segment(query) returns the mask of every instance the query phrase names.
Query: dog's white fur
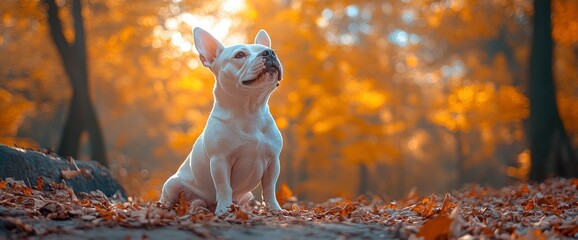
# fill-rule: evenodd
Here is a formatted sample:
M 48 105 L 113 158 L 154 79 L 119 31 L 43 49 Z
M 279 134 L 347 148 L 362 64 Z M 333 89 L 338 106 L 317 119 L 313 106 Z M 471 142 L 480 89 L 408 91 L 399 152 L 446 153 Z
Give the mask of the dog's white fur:
M 215 213 L 224 214 L 233 203 L 241 204 L 253 198 L 251 191 L 261 183 L 263 190 L 263 199 L 270 210 L 281 210 L 275 195 L 275 189 L 280 170 L 279 156 L 282 146 L 282 138 L 268 107 L 269 96 L 278 86 L 283 74 L 281 65 L 274 52 L 270 49 L 271 43 L 269 35 L 262 29 L 256 36 L 253 44 L 245 44 L 225 47 L 209 33 L 200 28 L 194 28 L 195 47 L 198 51 L 201 62 L 214 73 L 216 81 L 214 87 L 214 104 L 203 133 L 197 139 L 192 150 L 175 174 L 166 181 L 162 190 L 161 202 L 172 206 L 177 200 L 182 191 L 187 200 L 202 199 L 210 206 L 216 206 Z M 272 55 L 269 59 L 265 55 Z

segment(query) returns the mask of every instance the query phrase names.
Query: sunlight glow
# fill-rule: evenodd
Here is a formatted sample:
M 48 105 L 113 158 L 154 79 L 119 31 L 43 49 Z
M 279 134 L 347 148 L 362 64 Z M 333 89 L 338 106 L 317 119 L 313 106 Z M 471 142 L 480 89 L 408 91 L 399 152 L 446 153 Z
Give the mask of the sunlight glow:
M 178 56 L 182 53 L 193 51 L 196 55 L 198 53 L 193 44 L 192 34 L 189 32 L 184 32 L 189 28 L 191 32 L 194 27 L 200 27 L 209 32 L 216 38 L 220 40 L 225 45 L 229 45 L 235 43 L 244 42 L 244 37 L 242 34 L 231 32 L 235 25 L 231 17 L 230 17 L 246 8 L 244 0 L 223 0 L 216 3 L 217 7 L 223 14 L 218 16 L 210 15 L 196 14 L 185 12 L 165 20 L 164 24 L 164 28 L 156 28 L 153 34 L 156 38 L 153 42 L 153 47 L 157 48 L 162 45 L 159 39 L 168 40 L 176 51 L 173 55 Z M 189 67 L 194 67 L 194 64 L 188 64 Z
M 346 7 L 345 11 L 348 17 L 354 18 L 358 16 L 359 12 L 359 8 L 355 5 L 348 5 L 350 6 Z
M 231 13 L 236 13 L 244 9 L 245 7 L 245 2 L 242 0 L 225 0 L 222 4 L 224 12 L 225 11 Z

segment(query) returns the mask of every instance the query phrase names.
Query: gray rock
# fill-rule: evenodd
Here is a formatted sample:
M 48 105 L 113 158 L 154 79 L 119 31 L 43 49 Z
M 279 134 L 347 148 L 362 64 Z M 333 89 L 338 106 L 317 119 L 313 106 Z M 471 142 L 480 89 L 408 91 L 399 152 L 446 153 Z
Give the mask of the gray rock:
M 109 170 L 95 161 L 78 161 L 71 159 L 69 161 L 53 153 L 48 154 L 32 150 L 11 147 L 0 144 L 0 179 L 11 178 L 17 180 L 21 180 L 31 187 L 36 187 L 37 182 L 36 180 L 40 177 L 44 179 L 44 190 L 50 189 L 48 182 L 60 183 L 63 181 L 74 190 L 76 194 L 83 192 L 89 192 L 99 190 L 103 192 L 108 198 L 116 194 L 123 198 L 126 198 L 126 193 L 123 187 L 112 176 Z M 76 172 L 79 168 L 83 174 L 63 174 L 63 172 Z

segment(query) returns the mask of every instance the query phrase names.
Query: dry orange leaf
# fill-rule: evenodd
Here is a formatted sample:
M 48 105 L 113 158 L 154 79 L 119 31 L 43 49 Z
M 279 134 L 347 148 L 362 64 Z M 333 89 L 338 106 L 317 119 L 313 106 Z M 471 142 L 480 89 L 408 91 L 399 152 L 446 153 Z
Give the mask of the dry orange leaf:
M 519 192 L 522 194 L 525 194 L 529 192 L 529 190 L 528 186 L 524 184 L 520 190 Z
M 189 205 L 185 197 L 184 192 L 180 192 L 179 194 L 178 203 L 175 210 L 177 215 L 180 216 L 181 216 L 185 215 L 188 211 Z
M 441 213 L 444 214 L 449 214 L 452 210 L 452 209 L 456 207 L 456 203 L 455 203 L 450 199 L 451 197 L 450 193 L 446 194 L 443 200 L 441 209 Z
M 410 209 L 413 211 L 419 214 L 420 216 L 425 217 L 429 217 L 433 215 L 434 213 L 434 208 L 436 203 L 435 198 L 436 198 L 435 194 L 433 194 L 426 198 L 425 198 L 420 202 L 416 204 Z
M 282 205 L 287 202 L 290 201 L 295 201 L 296 199 L 293 194 L 290 188 L 284 183 L 282 183 L 280 189 L 276 194 L 277 199 L 280 205 Z
M 545 240 L 547 239 L 544 235 L 540 229 L 532 229 L 534 230 L 529 230 L 525 235 L 521 235 L 518 239 L 527 240 Z
M 572 186 L 573 184 L 577 189 L 578 187 L 578 178 L 575 178 L 571 179 Z
M 449 234 L 450 226 L 453 220 L 447 216 L 442 215 L 435 218 L 427 220 L 422 226 L 419 231 L 417 235 L 419 237 L 424 237 L 425 240 L 444 239 L 449 239 Z
M 301 209 L 295 204 L 292 205 L 292 210 L 294 211 L 298 211 Z
M 2 190 L 6 189 L 7 185 L 7 182 L 3 180 L 0 180 L 0 190 Z
M 349 217 L 353 211 L 355 211 L 357 209 L 358 205 L 357 203 L 348 203 L 342 208 L 341 212 L 341 216 L 345 217 Z
M 249 217 L 248 213 L 245 212 L 237 208 L 235 212 L 234 213 L 236 218 L 242 220 L 248 220 L 249 218 Z
M 534 199 L 530 199 L 524 206 L 524 210 L 526 210 L 526 211 L 534 209 Z
M 26 186 L 22 186 L 21 191 L 23 194 L 28 195 L 32 195 L 32 189 Z
M 36 182 L 36 188 L 38 191 L 42 191 L 43 189 L 44 179 L 41 177 L 37 177 Z

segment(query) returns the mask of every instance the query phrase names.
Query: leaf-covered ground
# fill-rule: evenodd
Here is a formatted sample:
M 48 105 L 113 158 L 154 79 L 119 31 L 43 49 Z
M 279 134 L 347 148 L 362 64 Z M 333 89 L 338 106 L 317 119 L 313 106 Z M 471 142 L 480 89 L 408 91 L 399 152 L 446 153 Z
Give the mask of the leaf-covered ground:
M 433 195 L 422 197 L 413 194 L 400 201 L 386 202 L 376 197 L 369 199 L 363 196 L 353 200 L 335 198 L 319 204 L 296 201 L 289 190 L 284 186 L 277 196 L 286 210 L 275 212 L 266 211 L 258 204 L 234 206 L 229 214 L 219 217 L 212 214 L 200 200 L 189 203 L 182 201 L 173 208 L 168 209 L 155 202 L 146 203 L 109 198 L 100 193 L 83 194 L 78 196 L 64 184 L 49 183 L 51 189 L 32 189 L 20 181 L 0 180 L 0 238 L 10 239 L 27 237 L 49 239 L 106 238 L 138 239 L 157 238 L 180 239 L 215 238 L 231 239 L 278 238 L 323 238 L 334 239 L 361 238 L 365 239 L 406 238 L 444 239 L 449 238 L 475 239 L 482 238 L 511 239 L 578 238 L 578 179 L 553 179 L 540 184 L 518 184 L 497 190 L 478 186 L 471 186 L 443 195 Z

